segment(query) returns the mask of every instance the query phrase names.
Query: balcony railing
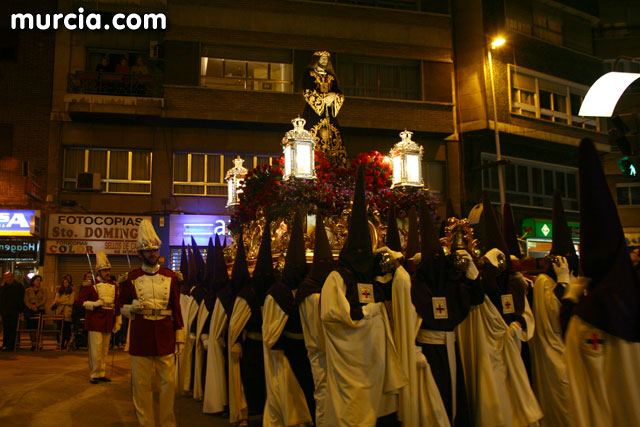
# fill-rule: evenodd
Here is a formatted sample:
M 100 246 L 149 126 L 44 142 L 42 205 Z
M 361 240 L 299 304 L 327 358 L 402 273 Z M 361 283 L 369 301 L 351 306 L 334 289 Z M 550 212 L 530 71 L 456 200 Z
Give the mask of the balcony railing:
M 77 71 L 76 73 L 69 74 L 67 92 L 72 93 L 98 94 L 128 96 L 149 97 L 163 97 L 162 74 L 127 74 L 100 72 Z

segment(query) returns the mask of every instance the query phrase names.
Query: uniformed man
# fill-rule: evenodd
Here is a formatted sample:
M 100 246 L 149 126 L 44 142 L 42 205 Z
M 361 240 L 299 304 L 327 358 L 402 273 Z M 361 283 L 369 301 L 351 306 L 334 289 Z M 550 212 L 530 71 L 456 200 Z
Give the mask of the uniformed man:
M 96 255 L 97 284 L 91 280 L 87 280 L 82 283 L 82 287 L 77 299 L 76 304 L 85 308 L 86 312 L 85 319 L 85 329 L 88 333 L 89 362 L 90 370 L 90 383 L 95 384 L 102 382 L 111 382 L 106 376 L 106 360 L 108 353 L 111 333 L 119 330 L 122 323 L 118 307 L 114 304 L 118 294 L 118 285 L 110 278 L 111 266 L 105 252 L 99 251 Z
M 151 384 L 154 370 L 160 378 L 160 390 L 158 406 L 159 418 L 157 425 L 164 427 L 176 426 L 174 411 L 175 387 L 175 355 L 180 353 L 184 345 L 184 333 L 178 282 L 174 272 L 158 264 L 160 241 L 151 223 L 144 219 L 140 224 L 138 233 L 137 248 L 143 266 L 131 272 L 122 284 L 118 304 L 123 314 L 132 318 L 130 326 L 130 343 L 133 401 L 138 421 L 141 426 L 155 426 L 154 404 Z

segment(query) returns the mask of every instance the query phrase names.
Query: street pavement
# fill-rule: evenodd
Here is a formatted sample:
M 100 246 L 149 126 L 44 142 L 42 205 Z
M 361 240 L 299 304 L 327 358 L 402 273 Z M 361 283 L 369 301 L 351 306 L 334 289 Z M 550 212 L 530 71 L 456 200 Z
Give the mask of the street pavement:
M 21 426 L 46 427 L 50 426 L 107 427 L 134 427 L 138 425 L 133 407 L 131 394 L 129 354 L 120 350 L 110 351 L 107 363 L 107 376 L 112 379 L 112 383 L 102 383 L 95 385 L 89 383 L 88 355 L 86 350 L 68 351 L 46 350 L 39 352 L 21 350 L 15 353 L 0 351 L 0 426 L 6 427 Z M 210 427 L 229 426 L 228 418 L 217 415 L 207 415 L 202 413 L 202 403 L 185 396 L 176 399 L 175 409 L 178 426 L 205 426 Z M 153 384 L 156 400 L 158 385 L 155 380 Z M 258 420 L 251 420 L 253 425 Z

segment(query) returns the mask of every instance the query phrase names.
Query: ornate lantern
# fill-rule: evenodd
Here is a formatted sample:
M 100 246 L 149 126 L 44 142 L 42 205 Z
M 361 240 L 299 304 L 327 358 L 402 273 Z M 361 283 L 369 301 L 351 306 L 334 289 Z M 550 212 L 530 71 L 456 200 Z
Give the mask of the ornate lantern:
M 234 206 L 239 204 L 239 196 L 242 192 L 243 181 L 248 171 L 243 165 L 244 160 L 239 156 L 233 160 L 235 166 L 227 171 L 225 179 L 227 181 L 228 189 L 228 199 L 226 207 Z
M 284 156 L 284 180 L 292 178 L 315 179 L 314 139 L 310 132 L 303 128 L 307 120 L 298 117 L 292 121 L 294 128 L 286 133 L 282 141 Z
M 395 144 L 389 154 L 392 161 L 393 173 L 393 182 L 391 188 L 399 186 L 424 187 L 422 175 L 422 163 L 423 147 L 414 142 L 411 138 L 414 133 L 406 130 L 400 133 L 401 141 Z

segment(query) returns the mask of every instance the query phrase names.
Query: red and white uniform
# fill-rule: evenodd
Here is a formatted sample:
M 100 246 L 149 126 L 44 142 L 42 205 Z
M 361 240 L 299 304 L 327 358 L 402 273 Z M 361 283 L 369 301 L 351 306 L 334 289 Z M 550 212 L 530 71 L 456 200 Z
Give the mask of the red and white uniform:
M 121 291 L 117 302 L 118 308 L 136 301 L 141 308 L 134 310 L 130 324 L 130 345 L 129 350 L 131 357 L 133 400 L 138 420 L 141 426 L 154 426 L 154 408 L 151 381 L 155 371 L 160 378 L 160 392 L 158 409 L 159 415 L 159 425 L 168 427 L 175 426 L 174 404 L 175 394 L 175 367 L 176 331 L 183 331 L 183 320 L 180 307 L 179 286 L 174 272 L 158 265 L 152 267 L 146 265 L 129 273 L 128 278 L 121 285 Z
M 95 284 L 91 281 L 85 281 L 77 298 L 76 304 L 82 306 L 87 302 L 102 301 L 102 305 L 86 309 L 85 320 L 85 330 L 89 332 L 88 337 L 90 376 L 93 379 L 102 378 L 106 377 L 106 360 L 109 348 L 110 336 L 116 321 L 116 317 L 120 314 L 115 302 L 118 296 L 118 285 L 112 280 L 104 281 L 98 276 L 98 283 Z

